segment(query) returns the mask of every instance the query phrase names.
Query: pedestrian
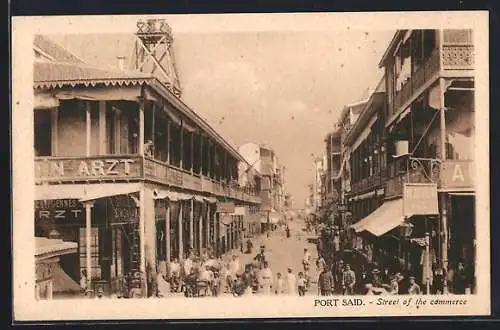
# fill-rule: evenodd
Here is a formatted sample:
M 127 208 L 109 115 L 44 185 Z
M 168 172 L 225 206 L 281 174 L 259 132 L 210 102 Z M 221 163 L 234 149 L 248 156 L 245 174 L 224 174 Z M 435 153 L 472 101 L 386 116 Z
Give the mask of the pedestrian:
M 390 286 L 390 294 L 394 295 L 398 295 L 399 293 L 399 287 L 398 276 L 399 275 L 395 274 L 391 277 Z
M 456 270 L 453 277 L 454 289 L 453 293 L 458 294 L 465 294 L 466 292 L 466 288 L 468 288 L 468 279 L 467 272 L 466 270 L 463 262 L 459 262 Z
M 285 228 L 286 233 L 286 237 L 289 238 L 290 238 L 290 227 L 289 229 L 288 225 L 286 225 L 286 230 Z
M 421 292 L 420 286 L 417 284 L 414 276 L 410 276 L 409 279 L 409 283 L 408 294 L 420 294 Z
M 354 293 L 354 288 L 356 281 L 356 277 L 355 272 L 351 269 L 349 264 L 346 264 L 345 267 L 342 278 L 342 282 L 343 294 L 348 295 L 353 295 Z
M 276 282 L 274 287 L 275 289 L 275 293 L 276 295 L 280 295 L 285 293 L 285 285 L 284 280 L 281 273 L 279 271 L 276 275 Z
M 157 292 L 156 296 L 161 298 L 165 297 L 169 295 L 171 291 L 171 286 L 164 278 L 162 273 L 160 272 L 158 272 L 156 281 L 157 285 Z
M 303 272 L 299 272 L 298 274 L 298 278 L 297 282 L 298 286 L 298 292 L 299 296 L 304 296 L 306 291 L 307 280 L 306 279 Z
M 241 282 L 242 280 L 244 294 L 251 294 L 253 290 L 252 291 L 252 287 L 255 282 L 255 276 L 252 269 L 252 265 L 251 264 L 247 264 L 246 266 L 245 264 L 245 270 L 244 272 L 241 276 Z
M 343 278 L 344 266 L 344 262 L 341 258 L 337 263 L 334 264 L 334 268 L 333 273 L 335 281 L 336 287 L 336 293 L 342 294 L 343 292 L 342 284 Z
M 304 248 L 304 253 L 302 262 L 305 275 L 307 276 L 309 271 L 311 256 L 311 255 L 307 248 Z
M 367 283 L 371 283 L 371 281 L 368 276 L 368 274 L 364 268 L 363 267 L 360 275 L 356 282 L 355 289 L 355 293 L 358 294 L 362 295 L 366 294 L 366 285 Z
M 317 260 L 316 263 L 317 268 L 317 272 L 320 273 L 327 267 L 326 262 L 322 255 L 319 255 Z
M 325 267 L 321 272 L 318 278 L 318 284 L 319 294 L 322 296 L 328 296 L 332 295 L 334 288 L 334 279 L 333 275 L 331 271 L 328 267 Z
M 380 274 L 380 270 L 377 268 L 373 268 L 372 271 L 372 282 L 373 286 L 377 288 L 381 288 L 383 283 L 382 278 L 382 277 Z
M 294 274 L 293 273 L 293 269 L 289 267 L 288 270 L 285 281 L 286 291 L 287 294 L 290 295 L 295 295 L 297 294 L 296 289 L 297 291 L 297 280 Z
M 272 285 L 273 281 L 273 275 L 272 271 L 269 267 L 268 261 L 264 261 L 263 266 L 263 267 L 260 271 L 260 287 L 263 291 L 262 290 L 263 294 L 267 295 L 271 294 Z
M 81 271 L 80 278 L 80 282 L 81 292 L 86 293 L 87 289 L 88 280 L 87 279 L 87 273 L 85 269 L 82 269 Z
M 236 274 L 240 272 L 241 265 L 239 260 L 237 256 L 236 255 L 232 255 L 232 258 L 229 265 L 230 276 L 234 279 L 236 275 Z

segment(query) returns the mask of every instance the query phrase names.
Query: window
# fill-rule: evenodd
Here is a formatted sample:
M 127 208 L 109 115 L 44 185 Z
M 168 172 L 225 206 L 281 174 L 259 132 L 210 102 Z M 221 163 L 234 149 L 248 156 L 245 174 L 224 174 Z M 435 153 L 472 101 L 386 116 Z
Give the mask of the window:
M 51 111 L 43 110 L 36 110 L 34 113 L 34 140 L 35 156 L 51 156 Z

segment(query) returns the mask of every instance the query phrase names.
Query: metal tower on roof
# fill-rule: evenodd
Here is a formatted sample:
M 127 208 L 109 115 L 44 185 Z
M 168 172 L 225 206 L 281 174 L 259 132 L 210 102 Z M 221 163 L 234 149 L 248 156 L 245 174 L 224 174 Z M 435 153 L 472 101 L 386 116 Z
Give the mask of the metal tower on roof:
M 137 20 L 137 27 L 135 47 L 135 69 L 139 71 L 153 74 L 173 92 L 177 97 L 181 97 L 181 90 L 172 48 L 173 40 L 172 32 L 171 28 L 164 19 Z

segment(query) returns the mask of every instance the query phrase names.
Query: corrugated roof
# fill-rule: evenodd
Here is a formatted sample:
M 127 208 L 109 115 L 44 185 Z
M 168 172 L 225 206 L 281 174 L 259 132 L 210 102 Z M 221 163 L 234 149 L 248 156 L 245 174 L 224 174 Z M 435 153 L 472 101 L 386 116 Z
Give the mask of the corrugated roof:
M 147 81 L 154 79 L 148 74 L 137 72 L 107 70 L 74 63 L 48 62 L 35 62 L 34 67 L 34 88 L 50 88 L 61 87 L 65 85 L 69 85 L 74 86 L 79 84 L 96 86 L 95 85 L 101 83 L 108 85 L 124 84 L 127 85 L 141 84 Z
M 35 35 L 34 40 L 34 46 L 38 48 L 58 62 L 64 62 L 77 63 L 84 64 L 85 62 L 81 59 L 76 56 L 60 45 L 53 40 L 42 35 Z

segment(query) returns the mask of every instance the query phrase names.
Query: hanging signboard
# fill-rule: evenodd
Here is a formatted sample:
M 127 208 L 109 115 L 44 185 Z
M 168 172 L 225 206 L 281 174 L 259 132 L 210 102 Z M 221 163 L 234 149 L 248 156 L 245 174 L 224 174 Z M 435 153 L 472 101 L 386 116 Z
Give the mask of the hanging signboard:
M 405 216 L 410 217 L 414 215 L 434 215 L 439 214 L 438 201 L 437 184 L 413 184 L 405 183 L 403 193 L 403 211 Z
M 216 210 L 216 212 L 221 213 L 234 213 L 235 209 L 235 205 L 234 203 L 226 202 L 227 203 L 221 202 L 223 203 L 217 203 Z

